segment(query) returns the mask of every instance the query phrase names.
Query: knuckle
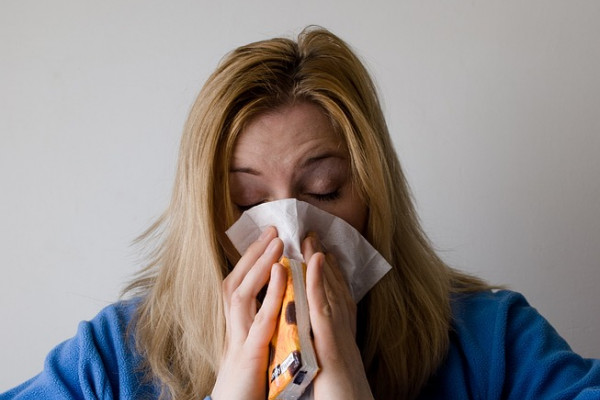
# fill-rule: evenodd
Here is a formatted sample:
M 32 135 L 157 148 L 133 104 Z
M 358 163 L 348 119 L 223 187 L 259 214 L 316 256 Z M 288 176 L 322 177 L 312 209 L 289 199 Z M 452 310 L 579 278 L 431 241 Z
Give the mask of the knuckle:
M 233 283 L 230 277 L 228 277 L 224 279 L 222 283 L 222 290 L 224 294 L 229 295 L 234 291 Z
M 328 318 L 332 316 L 332 306 L 331 308 L 330 304 L 324 304 L 320 309 L 322 315 Z
M 266 317 L 264 312 L 259 311 L 255 316 L 254 319 L 254 324 L 258 326 L 260 326 L 264 325 L 268 321 Z
M 262 246 L 262 245 L 260 242 L 256 241 L 252 243 L 251 243 L 246 250 L 245 254 L 243 255 L 253 255 L 257 253 L 259 253 L 259 251 Z
M 271 240 L 265 240 L 257 239 L 257 240 L 250 244 L 251 245 L 247 248 L 246 253 L 256 255 L 261 253 L 270 241 Z
M 230 299 L 230 303 L 232 307 L 237 307 L 242 305 L 246 303 L 247 298 L 241 290 L 237 289 L 231 293 Z

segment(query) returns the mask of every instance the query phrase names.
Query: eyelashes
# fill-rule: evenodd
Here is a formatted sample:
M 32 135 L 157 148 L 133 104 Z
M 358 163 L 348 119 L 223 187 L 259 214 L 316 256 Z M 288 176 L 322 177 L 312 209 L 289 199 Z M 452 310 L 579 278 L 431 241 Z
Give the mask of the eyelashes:
M 325 193 L 307 193 L 305 196 L 309 197 L 319 202 L 328 202 L 338 200 L 341 196 L 341 189 L 337 189 L 331 192 Z M 244 205 L 236 204 L 237 208 L 242 212 L 246 211 L 265 202 L 266 201 L 260 201 L 252 204 Z
M 323 194 L 312 193 L 308 195 L 318 201 L 325 201 L 323 202 L 330 201 L 334 201 L 340 198 L 341 194 L 339 189 L 335 190 L 335 191 Z

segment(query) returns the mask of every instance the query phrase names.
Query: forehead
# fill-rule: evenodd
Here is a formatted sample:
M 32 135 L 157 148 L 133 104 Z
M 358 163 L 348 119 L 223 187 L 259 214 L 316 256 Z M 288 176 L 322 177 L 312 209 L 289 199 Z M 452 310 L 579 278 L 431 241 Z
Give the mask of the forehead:
M 232 164 L 252 160 L 258 157 L 272 159 L 280 159 L 284 161 L 288 158 L 318 152 L 342 155 L 347 153 L 347 148 L 342 137 L 334 128 L 329 118 L 320 107 L 311 103 L 302 103 L 283 107 L 264 113 L 260 114 L 249 121 L 236 140 L 234 147 Z

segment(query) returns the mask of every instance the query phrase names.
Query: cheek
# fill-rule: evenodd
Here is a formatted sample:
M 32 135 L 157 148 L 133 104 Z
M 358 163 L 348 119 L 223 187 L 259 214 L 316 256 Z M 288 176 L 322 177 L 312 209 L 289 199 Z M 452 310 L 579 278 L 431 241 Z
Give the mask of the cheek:
M 368 210 L 367 204 L 358 193 L 353 185 L 351 185 L 349 191 L 349 195 L 346 199 L 346 203 L 344 209 L 345 216 L 342 218 L 357 230 L 364 236 L 365 236 L 367 232 Z
M 231 201 L 235 204 L 240 205 L 249 205 L 260 201 L 264 197 L 264 192 L 259 181 L 252 176 L 242 177 L 236 175 L 240 174 L 234 174 L 229 179 Z
M 353 185 L 347 184 L 342 190 L 343 196 L 329 206 L 321 204 L 317 205 L 324 210 L 344 220 L 352 226 L 364 236 L 367 234 L 368 208 L 366 204 L 358 193 Z
M 341 202 L 331 207 L 319 207 L 324 210 L 342 219 L 348 223 L 361 233 L 364 237 L 366 230 L 368 211 L 366 206 L 361 200 L 354 200 L 356 201 Z
M 351 225 L 357 230 L 364 236 L 366 232 L 367 216 L 367 208 L 362 203 L 359 205 L 354 205 L 349 211 L 346 218 L 342 218 Z

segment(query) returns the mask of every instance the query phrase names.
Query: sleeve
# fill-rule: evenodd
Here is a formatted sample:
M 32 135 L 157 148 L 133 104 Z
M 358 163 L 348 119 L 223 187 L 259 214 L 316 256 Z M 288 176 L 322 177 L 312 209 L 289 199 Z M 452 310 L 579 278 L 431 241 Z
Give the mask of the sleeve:
M 568 399 L 583 400 L 600 399 L 600 360 L 585 359 L 574 352 L 555 330 L 520 294 L 510 292 L 503 300 L 495 320 L 496 340 L 502 340 L 504 343 L 496 343 L 493 348 L 499 353 L 492 357 L 499 363 L 492 370 L 503 369 L 504 381 L 502 387 L 502 398 L 513 399 Z
M 104 310 L 92 321 L 81 322 L 74 337 L 60 344 L 49 353 L 45 361 L 43 370 L 40 374 L 0 396 L 0 400 L 51 399 L 102 399 L 137 398 L 140 378 L 136 366 L 138 361 L 127 342 L 126 331 L 127 319 L 118 307 L 110 306 Z

